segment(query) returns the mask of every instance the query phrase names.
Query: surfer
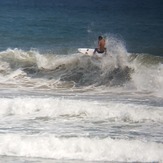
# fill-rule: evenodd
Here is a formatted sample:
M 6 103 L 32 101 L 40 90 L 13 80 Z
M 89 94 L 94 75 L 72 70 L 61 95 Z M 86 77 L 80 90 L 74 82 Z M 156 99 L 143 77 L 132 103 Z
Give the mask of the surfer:
M 97 51 L 97 53 L 104 53 L 105 52 L 106 53 L 105 43 L 105 39 L 101 36 L 99 36 L 98 39 L 98 48 L 95 48 L 94 52 L 93 53 L 94 55 Z

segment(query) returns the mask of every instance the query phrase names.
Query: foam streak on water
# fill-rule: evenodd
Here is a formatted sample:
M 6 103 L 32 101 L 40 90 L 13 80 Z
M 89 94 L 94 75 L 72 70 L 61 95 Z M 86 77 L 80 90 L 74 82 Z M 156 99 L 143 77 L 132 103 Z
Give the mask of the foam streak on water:
M 102 101 L 91 95 L 86 98 L 81 100 L 80 96 L 75 97 L 71 96 L 59 97 L 39 97 L 35 96 L 31 97 L 27 97 L 22 95 L 23 97 L 1 98 L 1 110 L 0 114 L 1 118 L 0 124 L 0 155 L 10 156 L 27 157 L 32 158 L 41 157 L 40 160 L 45 159 L 54 159 L 96 161 L 123 161 L 132 162 L 136 161 L 145 162 L 163 161 L 162 154 L 163 147 L 162 142 L 162 123 L 163 112 L 162 107 L 148 104 L 137 104 L 144 100 L 135 100 L 131 98 L 129 103 L 123 102 L 123 99 L 115 101 L 113 99 L 109 99 Z M 88 97 L 93 100 L 87 101 Z

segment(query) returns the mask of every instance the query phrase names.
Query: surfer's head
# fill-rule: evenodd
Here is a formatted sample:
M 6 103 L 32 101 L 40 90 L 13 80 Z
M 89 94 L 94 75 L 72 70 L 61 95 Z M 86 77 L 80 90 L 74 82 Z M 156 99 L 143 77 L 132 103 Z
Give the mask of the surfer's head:
M 98 39 L 99 40 L 103 39 L 103 37 L 101 36 L 99 36 Z

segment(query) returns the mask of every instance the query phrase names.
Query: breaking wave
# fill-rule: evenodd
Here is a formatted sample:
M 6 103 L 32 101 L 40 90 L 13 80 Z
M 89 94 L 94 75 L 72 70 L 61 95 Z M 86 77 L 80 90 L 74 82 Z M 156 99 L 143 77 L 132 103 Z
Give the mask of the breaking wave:
M 72 54 L 67 55 L 50 53 L 44 54 L 39 53 L 39 51 L 35 50 L 26 51 L 19 49 L 8 49 L 5 51 L 0 52 L 0 82 L 2 87 L 8 87 L 30 88 L 41 89 L 56 89 L 63 88 L 61 89 L 90 87 L 95 88 L 101 86 L 108 87 L 123 87 L 136 90 L 153 92 L 163 90 L 163 58 L 144 54 L 132 54 L 128 53 L 125 47 L 121 41 L 114 39 L 109 38 L 109 41 L 107 40 L 108 55 L 100 60 L 96 60 L 95 58 L 86 56 L 79 53 L 77 51 Z
M 162 162 L 163 160 L 162 155 L 162 151 L 163 145 L 158 143 L 150 142 L 145 142 L 137 140 L 119 140 L 108 138 L 101 139 L 97 138 L 82 138 L 78 137 L 68 138 L 59 138 L 52 135 L 28 135 L 6 134 L 7 135 L 0 134 L 0 144 L 2 144 L 0 152 L 0 155 L 14 156 L 33 157 L 38 157 L 58 159 L 80 160 L 91 161 L 89 160 L 100 161 L 121 161 L 130 162 L 134 161 L 139 162 Z
M 74 100 L 58 98 L 55 99 L 51 98 L 46 98 L 44 99 L 40 98 L 36 98 L 32 99 L 32 98 L 25 97 L 23 98 L 12 98 L 14 99 L 6 98 L 1 98 L 1 105 L 2 107 L 0 111 L 0 116 L 20 116 L 21 120 L 23 118 L 27 118 L 27 117 L 35 119 L 36 118 L 44 117 L 53 118 L 75 118 L 75 117 L 80 120 L 81 118 L 88 119 L 93 119 L 99 121 L 103 120 L 107 120 L 111 122 L 143 122 L 147 121 L 152 122 L 163 122 L 162 117 L 162 107 L 144 105 L 130 104 L 112 102 L 108 102 L 110 103 L 106 105 L 100 105 L 100 103 L 91 102 L 78 100 Z

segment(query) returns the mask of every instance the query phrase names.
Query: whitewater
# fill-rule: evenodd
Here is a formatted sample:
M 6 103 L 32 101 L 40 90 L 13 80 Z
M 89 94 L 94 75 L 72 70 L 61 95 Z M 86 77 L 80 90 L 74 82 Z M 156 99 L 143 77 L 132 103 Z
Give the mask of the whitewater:
M 22 163 L 27 162 L 49 163 L 54 162 L 78 163 L 121 162 L 163 162 L 163 97 L 163 58 L 146 54 L 128 53 L 123 42 L 117 39 L 109 37 L 109 41 L 106 39 L 109 52 L 102 60 L 96 60 L 95 58 L 83 55 L 76 51 L 68 55 L 60 54 L 55 54 L 52 52 L 42 53 L 35 49 L 27 51 L 20 49 L 9 49 L 0 52 L 0 146 L 0 158 L 2 162 Z

